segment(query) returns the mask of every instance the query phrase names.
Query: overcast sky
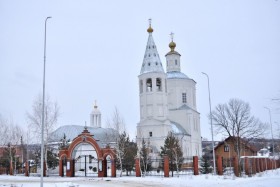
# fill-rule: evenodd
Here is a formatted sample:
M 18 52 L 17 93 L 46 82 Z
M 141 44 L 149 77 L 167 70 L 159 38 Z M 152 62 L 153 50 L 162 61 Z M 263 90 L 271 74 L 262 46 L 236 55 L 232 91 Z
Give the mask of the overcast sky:
M 58 122 L 58 126 L 73 124 L 84 125 L 85 121 L 89 122 L 89 115 L 96 99 L 102 114 L 102 125 L 106 127 L 106 119 L 110 118 L 116 105 L 126 122 L 127 129 L 133 137 L 136 133 L 136 126 L 139 121 L 139 108 L 138 79 L 144 55 L 148 34 L 148 19 L 152 18 L 153 35 L 162 63 L 165 68 L 165 55 L 169 50 L 170 32 L 175 32 L 174 39 L 177 45 L 176 49 L 181 55 L 181 64 L 182 72 L 197 82 L 197 103 L 200 114 L 202 137 L 210 138 L 210 127 L 207 117 L 209 110 L 207 80 L 200 72 L 206 72 L 210 78 L 212 109 L 218 104 L 228 102 L 230 98 L 238 98 L 250 103 L 253 115 L 257 117 L 264 122 L 269 122 L 269 115 L 264 106 L 271 107 L 273 129 L 277 129 L 276 123 L 280 123 L 280 102 L 272 102 L 271 99 L 280 97 L 280 0 L 186 0 L 178 1 L 174 0 L 108 1 L 89 1 L 84 0 L 76 1 L 49 1 L 18 1 L 0 0 L 0 114 L 6 118 L 12 119 L 22 127 L 27 127 L 26 112 L 31 110 L 32 103 L 37 95 L 42 93 L 44 44 L 44 22 L 46 17 L 51 16 L 47 24 L 47 55 L 46 78 L 46 93 L 59 104 L 61 115 Z M 218 140 L 222 137 L 215 136 Z

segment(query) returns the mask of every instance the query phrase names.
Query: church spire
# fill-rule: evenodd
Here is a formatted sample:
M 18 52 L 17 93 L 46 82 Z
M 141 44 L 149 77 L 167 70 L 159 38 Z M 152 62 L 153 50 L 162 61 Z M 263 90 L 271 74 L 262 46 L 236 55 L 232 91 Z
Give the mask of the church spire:
M 148 34 L 149 32 L 148 40 L 144 57 L 140 74 L 152 72 L 164 72 L 160 58 L 154 41 L 152 36 L 153 30 L 151 23 L 151 19 L 149 19 L 149 26 L 147 30 Z

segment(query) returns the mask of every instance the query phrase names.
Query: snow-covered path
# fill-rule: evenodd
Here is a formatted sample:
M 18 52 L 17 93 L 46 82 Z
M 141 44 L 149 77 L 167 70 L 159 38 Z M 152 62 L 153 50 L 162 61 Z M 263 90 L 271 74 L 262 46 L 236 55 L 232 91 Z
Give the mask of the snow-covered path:
M 111 178 L 88 178 L 80 177 L 74 178 L 50 177 L 44 178 L 44 187 L 88 187 L 92 186 L 97 187 L 139 187 L 170 187 L 174 186 L 179 187 L 241 187 L 276 187 L 280 186 L 280 171 L 279 169 L 276 171 L 268 171 L 261 174 L 258 174 L 252 177 L 240 178 L 228 177 L 208 175 L 192 176 L 185 176 L 178 178 L 177 177 L 171 178 L 151 177 L 139 178 L 133 177 Z M 19 187 L 38 187 L 40 183 L 40 178 L 38 177 L 9 176 L 6 175 L 0 175 L 0 187 L 8 187 L 12 185 Z

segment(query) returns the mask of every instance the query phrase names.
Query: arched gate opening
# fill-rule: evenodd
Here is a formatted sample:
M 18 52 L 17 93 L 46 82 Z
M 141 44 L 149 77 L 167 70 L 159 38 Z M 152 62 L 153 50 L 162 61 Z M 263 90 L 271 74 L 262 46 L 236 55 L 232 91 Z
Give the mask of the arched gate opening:
M 115 150 L 109 147 L 104 148 L 100 148 L 96 141 L 87 129 L 85 128 L 83 132 L 75 138 L 73 140 L 69 147 L 62 149 L 59 153 L 60 157 L 59 164 L 59 175 L 62 176 L 66 176 L 70 177 L 79 176 L 88 177 L 86 176 L 95 177 L 116 177 L 115 154 Z

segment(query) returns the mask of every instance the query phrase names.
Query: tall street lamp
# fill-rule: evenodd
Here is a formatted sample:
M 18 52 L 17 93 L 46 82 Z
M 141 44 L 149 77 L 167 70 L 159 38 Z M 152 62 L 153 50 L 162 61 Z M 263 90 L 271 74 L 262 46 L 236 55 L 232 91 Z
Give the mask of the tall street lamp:
M 273 131 L 271 119 L 271 113 L 270 108 L 266 107 L 263 107 L 268 110 L 270 119 L 271 132 L 272 140 L 272 154 L 274 157 L 274 144 Z
M 201 73 L 204 74 L 207 78 L 208 82 L 208 86 L 209 100 L 210 114 L 211 130 L 212 140 L 212 144 L 213 160 L 214 174 L 216 174 L 216 162 L 215 153 L 214 146 L 213 131 L 212 117 L 211 102 L 210 91 L 209 78 L 208 74 L 207 74 L 203 72 Z
M 46 57 L 46 32 L 47 20 L 52 17 L 47 17 L 45 20 L 45 27 L 44 44 L 44 59 L 43 76 L 43 93 L 42 110 L 42 119 L 41 136 L 41 172 L 40 187 L 43 187 L 43 180 L 44 162 L 44 125 L 46 124 L 44 124 L 45 102 L 45 75 Z

